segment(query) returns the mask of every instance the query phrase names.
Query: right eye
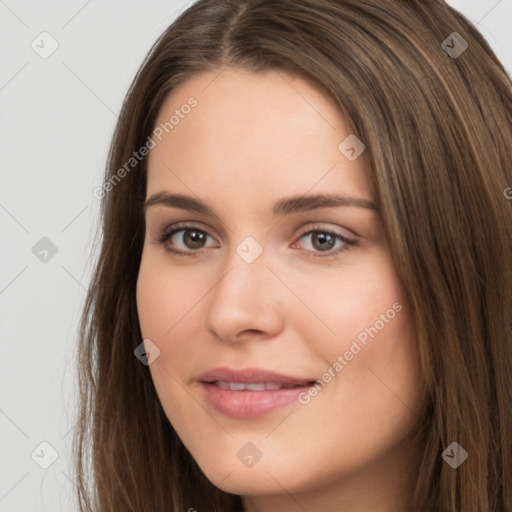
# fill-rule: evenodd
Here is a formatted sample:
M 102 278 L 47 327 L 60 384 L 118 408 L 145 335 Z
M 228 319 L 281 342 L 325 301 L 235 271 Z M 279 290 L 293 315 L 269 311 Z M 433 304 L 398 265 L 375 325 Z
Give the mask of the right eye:
M 163 244 L 166 250 L 174 254 L 180 255 L 195 256 L 203 249 L 208 238 L 213 238 L 206 232 L 192 225 L 184 224 L 186 225 L 175 226 L 175 229 L 165 228 L 157 238 L 156 242 Z M 181 242 L 182 246 L 178 247 Z

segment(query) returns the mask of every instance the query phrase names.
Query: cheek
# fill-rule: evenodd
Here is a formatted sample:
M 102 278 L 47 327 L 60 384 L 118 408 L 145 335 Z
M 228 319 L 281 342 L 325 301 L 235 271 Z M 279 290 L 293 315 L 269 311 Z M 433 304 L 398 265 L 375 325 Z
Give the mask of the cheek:
M 408 300 L 389 258 L 382 257 L 350 274 L 335 276 L 323 286 L 302 286 L 307 292 L 308 304 L 316 312 L 317 320 L 311 314 L 305 319 L 304 310 L 294 316 L 298 337 L 306 343 L 313 354 L 324 363 L 318 391 L 309 396 L 303 396 L 303 403 L 312 412 L 303 417 L 311 420 L 311 430 L 324 409 L 332 408 L 331 417 L 339 417 L 339 431 L 351 438 L 356 431 L 372 445 L 378 445 L 380 436 L 393 436 L 400 432 L 400 424 L 406 431 L 412 424 L 404 418 L 421 403 L 422 372 Z M 350 411 L 351 424 L 346 424 L 346 411 Z
M 195 304 L 201 299 L 201 289 L 197 286 L 201 279 L 195 279 L 192 284 L 186 273 L 176 269 L 172 270 L 160 263 L 143 258 L 141 264 L 138 278 L 136 295 L 139 320 L 143 337 L 163 341 L 170 338 L 176 329 L 187 325 L 188 317 Z
M 370 350 L 373 341 L 379 339 L 383 350 L 387 350 L 389 344 L 382 340 L 404 339 L 410 336 L 410 313 L 408 309 L 406 296 L 387 253 L 382 252 L 358 261 L 358 265 L 348 269 L 338 268 L 319 279 L 302 279 L 291 274 L 287 275 L 287 281 L 298 297 L 303 297 L 305 304 L 298 300 L 292 301 L 287 305 L 286 313 L 297 337 L 307 342 L 328 363 L 334 362 L 336 358 L 352 348 L 352 354 L 347 354 L 350 359 L 358 349 L 355 341 L 367 355 L 373 354 L 376 350 Z

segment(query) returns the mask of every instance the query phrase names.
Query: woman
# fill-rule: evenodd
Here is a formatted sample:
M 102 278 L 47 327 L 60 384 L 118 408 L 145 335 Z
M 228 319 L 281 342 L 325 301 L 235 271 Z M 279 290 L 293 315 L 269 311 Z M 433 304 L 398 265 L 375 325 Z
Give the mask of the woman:
M 105 182 L 94 194 L 102 199 L 102 247 L 81 322 L 80 373 L 81 410 L 74 443 L 80 511 L 321 511 L 512 512 L 512 201 L 512 91 L 510 78 L 482 36 L 465 18 L 441 1 L 406 0 L 199 0 L 178 17 L 154 45 L 128 92 L 113 139 Z

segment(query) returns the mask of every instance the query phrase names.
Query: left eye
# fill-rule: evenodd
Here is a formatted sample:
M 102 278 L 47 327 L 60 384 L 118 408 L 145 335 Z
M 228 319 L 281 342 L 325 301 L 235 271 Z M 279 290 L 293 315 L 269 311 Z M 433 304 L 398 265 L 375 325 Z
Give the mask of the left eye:
M 338 233 L 322 230 L 312 230 L 302 235 L 300 239 L 310 238 L 309 244 L 310 248 L 305 249 L 315 251 L 324 252 L 331 251 L 335 246 L 338 241 L 342 248 L 343 247 L 352 243 L 352 241 Z
M 186 249 L 190 249 L 195 250 L 204 248 L 204 243 L 207 237 L 211 237 L 205 232 L 196 228 L 189 228 L 185 227 L 185 228 L 176 229 L 171 231 L 164 231 L 158 239 L 159 243 L 166 243 L 169 239 L 174 247 L 175 243 L 175 239 L 180 240 L 184 243 Z M 188 252 L 178 248 L 178 250 L 169 248 L 170 252 Z M 177 237 L 178 233 L 182 233 L 182 235 Z

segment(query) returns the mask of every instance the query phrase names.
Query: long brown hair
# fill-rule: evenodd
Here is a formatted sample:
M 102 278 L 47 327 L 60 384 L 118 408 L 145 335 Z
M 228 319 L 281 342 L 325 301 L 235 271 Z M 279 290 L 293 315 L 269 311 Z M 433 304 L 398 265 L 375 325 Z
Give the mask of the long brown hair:
M 385 232 L 396 268 L 412 303 L 422 365 L 431 400 L 424 431 L 424 452 L 409 510 L 421 512 L 512 512 L 512 199 L 512 81 L 483 37 L 465 17 L 439 0 L 200 0 L 183 12 L 153 46 L 135 78 L 124 101 L 110 151 L 101 202 L 101 247 L 81 319 L 79 346 L 79 417 L 73 445 L 80 512 L 189 511 L 229 512 L 241 507 L 241 497 L 222 492 L 208 481 L 177 436 L 162 409 L 148 370 L 133 354 L 142 340 L 134 295 L 145 231 L 142 207 L 146 191 L 146 158 L 127 169 L 132 153 L 146 144 L 164 99 L 176 87 L 200 71 L 221 71 L 229 65 L 254 71 L 277 70 L 309 80 L 334 98 L 354 132 L 364 143 Z M 467 461 L 454 470 L 441 458 L 442 451 L 456 440 L 468 453 Z

